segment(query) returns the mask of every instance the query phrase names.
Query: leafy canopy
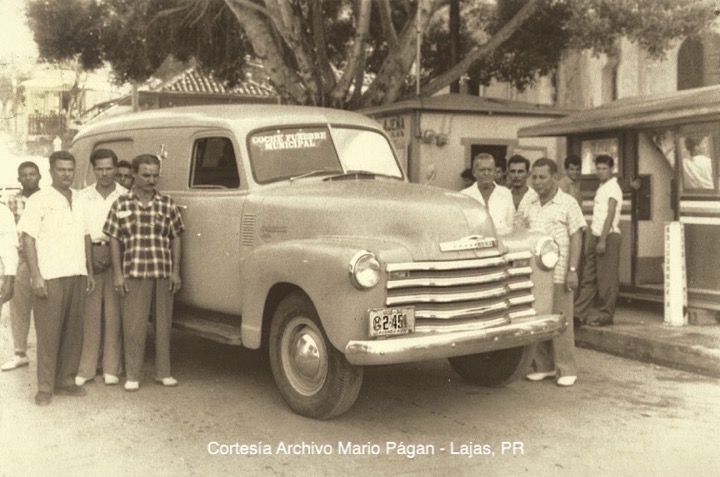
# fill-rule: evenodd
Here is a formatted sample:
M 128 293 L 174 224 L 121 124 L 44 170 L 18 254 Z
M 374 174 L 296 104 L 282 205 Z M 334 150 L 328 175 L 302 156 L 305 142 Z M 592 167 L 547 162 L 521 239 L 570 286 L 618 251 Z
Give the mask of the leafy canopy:
M 181 61 L 193 60 L 231 85 L 240 80 L 247 55 L 260 58 L 270 81 L 286 102 L 349 108 L 358 108 L 394 102 L 414 90 L 413 67 L 417 30 L 423 34 L 420 76 L 423 96 L 433 94 L 463 75 L 469 75 L 473 84 L 488 84 L 493 79 L 509 82 L 523 89 L 541 75 L 552 73 L 568 49 L 591 49 L 597 53 L 612 53 L 622 36 L 638 43 L 653 56 L 661 57 L 674 40 L 696 33 L 711 21 L 713 5 L 710 1 L 673 0 L 458 0 L 460 12 L 459 59 L 451 65 L 448 10 L 449 0 L 29 0 L 27 14 L 42 58 L 51 61 L 75 60 L 87 71 L 109 62 L 119 82 L 143 82 L 152 76 L 169 56 Z

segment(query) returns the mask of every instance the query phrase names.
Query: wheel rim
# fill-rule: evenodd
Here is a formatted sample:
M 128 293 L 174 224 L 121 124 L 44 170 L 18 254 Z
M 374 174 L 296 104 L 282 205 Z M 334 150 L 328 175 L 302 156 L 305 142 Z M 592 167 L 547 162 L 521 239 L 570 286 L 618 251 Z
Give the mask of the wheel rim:
M 320 330 L 313 321 L 305 317 L 297 317 L 292 319 L 284 331 L 281 340 L 281 360 L 286 377 L 295 391 L 305 396 L 311 396 L 317 394 L 322 388 L 326 380 L 328 367 L 328 357 L 325 341 Z

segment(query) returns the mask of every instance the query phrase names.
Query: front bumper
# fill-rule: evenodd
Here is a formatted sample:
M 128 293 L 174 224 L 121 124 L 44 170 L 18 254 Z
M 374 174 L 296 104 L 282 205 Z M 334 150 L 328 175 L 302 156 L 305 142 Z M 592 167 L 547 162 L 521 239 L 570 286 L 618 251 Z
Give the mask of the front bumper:
M 355 365 L 379 365 L 403 363 L 467 355 L 523 346 L 551 339 L 563 333 L 568 325 L 563 314 L 550 314 L 517 319 L 510 324 L 478 330 L 442 333 L 414 334 L 376 340 L 360 340 L 350 341 L 345 348 L 345 356 L 349 363 Z

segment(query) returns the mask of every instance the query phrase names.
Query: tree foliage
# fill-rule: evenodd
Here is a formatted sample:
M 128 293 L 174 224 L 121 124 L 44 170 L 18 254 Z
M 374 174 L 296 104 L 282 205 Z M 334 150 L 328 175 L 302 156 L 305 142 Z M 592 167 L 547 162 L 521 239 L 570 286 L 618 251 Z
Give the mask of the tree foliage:
M 691 0 L 194 0 L 30 0 L 27 13 L 42 57 L 49 60 L 75 59 L 87 70 L 108 62 L 120 81 L 142 82 L 150 77 L 170 55 L 182 61 L 191 59 L 232 85 L 242 78 L 242 70 L 247 54 L 262 60 L 269 80 L 286 102 L 348 108 L 366 107 L 394 102 L 413 90 L 412 69 L 418 30 L 423 36 L 420 74 L 423 96 L 437 92 L 462 75 L 469 75 L 474 84 L 487 84 L 493 79 L 510 82 L 523 89 L 539 76 L 553 71 L 568 49 L 591 49 L 597 53 L 612 53 L 621 36 L 641 44 L 652 56 L 662 56 L 673 40 L 693 34 L 706 25 L 712 17 L 712 2 Z M 452 65 L 449 56 L 448 3 L 460 1 L 460 60 Z

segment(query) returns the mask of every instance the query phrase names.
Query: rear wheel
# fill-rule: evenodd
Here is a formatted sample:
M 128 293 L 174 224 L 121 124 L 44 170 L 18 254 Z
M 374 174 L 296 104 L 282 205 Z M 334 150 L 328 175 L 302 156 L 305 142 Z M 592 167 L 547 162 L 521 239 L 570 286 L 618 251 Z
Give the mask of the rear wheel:
M 527 346 L 500 350 L 484 353 L 451 358 L 447 359 L 451 366 L 465 381 L 475 385 L 495 387 L 503 386 L 521 377 L 532 361 L 535 351 L 536 345 Z
M 354 403 L 359 393 L 362 382 L 363 368 L 350 365 L 342 354 L 332 346 L 325 334 L 316 311 L 310 299 L 302 292 L 293 292 L 283 299 L 276 310 L 272 320 L 269 339 L 270 362 L 274 378 L 282 396 L 291 409 L 301 415 L 321 419 L 328 419 L 346 412 Z

